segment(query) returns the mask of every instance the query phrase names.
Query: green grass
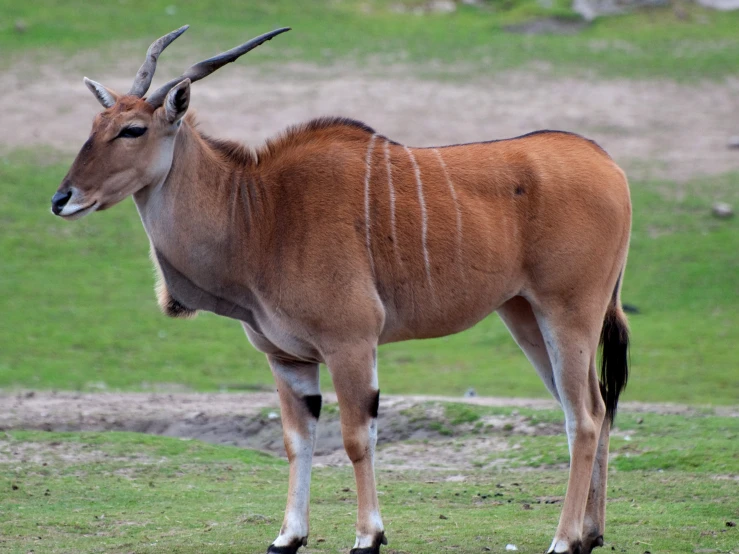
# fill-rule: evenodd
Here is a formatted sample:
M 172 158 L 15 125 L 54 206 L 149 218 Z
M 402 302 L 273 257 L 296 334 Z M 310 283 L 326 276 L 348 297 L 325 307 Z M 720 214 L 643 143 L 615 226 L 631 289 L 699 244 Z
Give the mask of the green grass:
M 142 390 L 183 386 L 195 390 L 269 388 L 273 382 L 264 357 L 249 345 L 238 323 L 204 313 L 192 322 L 167 319 L 158 312 L 153 293 L 153 274 L 148 257 L 148 241 L 130 200 L 110 211 L 70 224 L 48 214 L 49 199 L 66 171 L 67 163 L 47 165 L 35 155 L 16 153 L 0 160 L 0 249 L 3 258 L 0 268 L 0 327 L 0 387 L 93 390 L 103 389 Z M 736 345 L 739 341 L 739 232 L 737 220 L 714 220 L 709 213 L 714 196 L 739 204 L 739 189 L 734 185 L 739 175 L 731 174 L 689 183 L 679 198 L 671 192 L 672 184 L 659 182 L 633 183 L 634 230 L 623 294 L 624 301 L 638 306 L 642 313 L 632 317 L 632 376 L 625 398 L 631 400 L 731 404 L 739 398 L 739 382 L 736 377 Z M 380 384 L 385 393 L 461 394 L 472 385 L 479 394 L 509 396 L 547 396 L 543 385 L 495 315 L 472 329 L 453 337 L 388 345 L 380 349 Z M 331 388 L 326 374 L 323 387 Z
M 123 54 L 142 58 L 146 47 L 156 37 L 187 22 L 194 26 L 173 50 L 208 53 L 229 48 L 251 36 L 287 24 L 295 30 L 249 56 L 249 64 L 265 61 L 275 64 L 296 61 L 342 63 L 363 68 L 399 63 L 415 67 L 416 72 L 449 78 L 495 72 L 542 62 L 550 64 L 559 72 L 593 72 L 604 75 L 634 77 L 665 77 L 679 79 L 718 78 L 735 74 L 739 68 L 739 12 L 708 11 L 691 3 L 677 3 L 685 17 L 680 19 L 671 7 L 598 20 L 577 35 L 521 35 L 505 32 L 507 25 L 546 15 L 571 17 L 567 1 L 559 0 L 546 10 L 536 0 L 487 1 L 484 7 L 461 6 L 455 14 L 429 14 L 397 13 L 391 9 L 401 3 L 412 7 L 424 3 L 416 0 L 397 1 L 325 0 L 307 2 L 295 0 L 207 0 L 173 2 L 169 0 L 134 0 L 92 3 L 84 0 L 19 2 L 15 0 L 0 0 L 0 49 L 5 55 L 4 64 L 19 60 L 58 58 L 90 49 L 106 63 L 113 63 Z M 23 21 L 25 32 L 15 30 L 16 21 Z
M 280 460 L 250 451 L 183 440 L 124 433 L 53 433 L 13 431 L 0 438 L 0 551 L 11 553 L 42 552 L 46 553 L 79 552 L 195 553 L 262 552 L 276 534 L 282 519 L 287 481 L 287 465 Z M 739 531 L 725 525 L 739 516 L 735 477 L 739 461 L 737 419 L 703 415 L 691 417 L 622 413 L 611 450 L 614 454 L 609 480 L 607 551 L 628 552 L 730 552 L 739 542 Z M 440 552 L 479 553 L 487 546 L 493 552 L 504 552 L 506 543 L 515 543 L 521 552 L 540 552 L 548 545 L 557 522 L 566 483 L 566 470 L 556 465 L 567 448 L 564 436 L 507 436 L 512 448 L 501 456 L 510 460 L 494 471 L 464 471 L 464 482 L 448 481 L 449 471 L 378 470 L 379 492 L 390 545 L 387 553 Z M 334 552 L 351 546 L 355 511 L 354 481 L 349 468 L 320 468 L 313 473 L 310 552 Z M 562 416 L 555 412 L 526 412 L 528 418 L 550 422 Z M 480 408 L 480 417 L 496 412 Z

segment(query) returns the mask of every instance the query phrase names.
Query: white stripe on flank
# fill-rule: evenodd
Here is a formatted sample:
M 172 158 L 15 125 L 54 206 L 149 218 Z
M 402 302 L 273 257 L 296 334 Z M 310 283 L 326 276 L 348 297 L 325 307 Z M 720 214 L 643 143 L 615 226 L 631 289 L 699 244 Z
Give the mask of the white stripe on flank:
M 365 217 L 366 244 L 370 265 L 374 277 L 375 275 L 375 268 L 371 248 L 371 235 L 370 212 L 370 189 L 371 167 L 371 160 L 377 135 L 373 134 L 369 143 L 365 161 L 366 165 L 366 169 L 364 185 Z
M 433 149 L 438 158 L 448 185 L 455 206 L 456 214 L 457 238 L 457 248 L 458 254 L 461 254 L 462 234 L 462 216 L 458 199 L 454 185 L 449 175 L 447 167 L 440 153 L 437 149 Z
M 423 191 L 420 169 L 414 156 L 410 149 L 405 145 L 405 149 L 408 154 L 415 173 L 419 203 L 421 211 L 422 237 L 422 243 L 425 266 L 428 281 L 431 285 L 431 274 L 429 258 L 427 246 L 427 228 L 428 226 L 427 213 Z
M 399 263 L 401 263 L 397 242 L 395 212 L 395 194 L 392 176 L 392 166 L 390 158 L 389 141 L 386 140 L 384 144 L 384 152 L 387 169 L 388 187 L 389 191 L 390 209 L 391 229 L 391 233 L 395 255 Z

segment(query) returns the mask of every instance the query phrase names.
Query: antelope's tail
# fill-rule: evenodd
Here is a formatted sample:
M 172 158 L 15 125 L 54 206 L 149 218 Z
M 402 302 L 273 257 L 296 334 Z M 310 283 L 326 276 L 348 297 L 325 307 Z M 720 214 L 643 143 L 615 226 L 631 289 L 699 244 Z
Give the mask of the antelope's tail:
M 601 366 L 600 383 L 601 393 L 606 406 L 606 416 L 612 423 L 615 418 L 619 396 L 626 386 L 628 378 L 628 364 L 629 332 L 627 320 L 621 306 L 620 297 L 620 291 L 622 272 L 618 279 L 604 319 L 600 340 L 601 351 Z

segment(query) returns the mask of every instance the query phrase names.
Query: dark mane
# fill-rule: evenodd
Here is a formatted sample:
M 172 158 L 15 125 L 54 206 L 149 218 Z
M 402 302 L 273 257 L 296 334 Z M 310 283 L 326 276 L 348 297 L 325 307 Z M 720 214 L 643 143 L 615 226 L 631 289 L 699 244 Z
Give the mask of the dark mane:
M 326 116 L 314 119 L 306 123 L 289 128 L 287 133 L 294 131 L 304 132 L 305 131 L 314 131 L 332 128 L 333 127 L 350 127 L 358 129 L 370 134 L 375 134 L 376 132 L 373 128 L 362 122 L 351 118 L 330 116 Z
M 312 135 L 317 135 L 323 132 L 340 131 L 345 130 L 359 131 L 362 137 L 367 134 L 371 135 L 375 133 L 374 129 L 359 121 L 348 118 L 338 117 L 321 117 L 306 122 L 289 126 L 287 129 L 274 138 L 268 139 L 263 147 L 260 148 L 257 155 L 260 160 L 275 154 L 282 149 L 297 145 L 305 140 Z

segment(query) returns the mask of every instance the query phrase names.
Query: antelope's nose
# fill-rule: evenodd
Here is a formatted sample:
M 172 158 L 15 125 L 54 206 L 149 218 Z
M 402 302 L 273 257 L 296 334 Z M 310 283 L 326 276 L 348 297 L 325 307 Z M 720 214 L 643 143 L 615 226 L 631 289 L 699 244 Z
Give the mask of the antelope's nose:
M 72 195 L 72 190 L 64 192 L 56 192 L 53 196 L 51 200 L 51 207 L 52 211 L 55 215 L 59 215 L 64 207 L 68 202 Z

